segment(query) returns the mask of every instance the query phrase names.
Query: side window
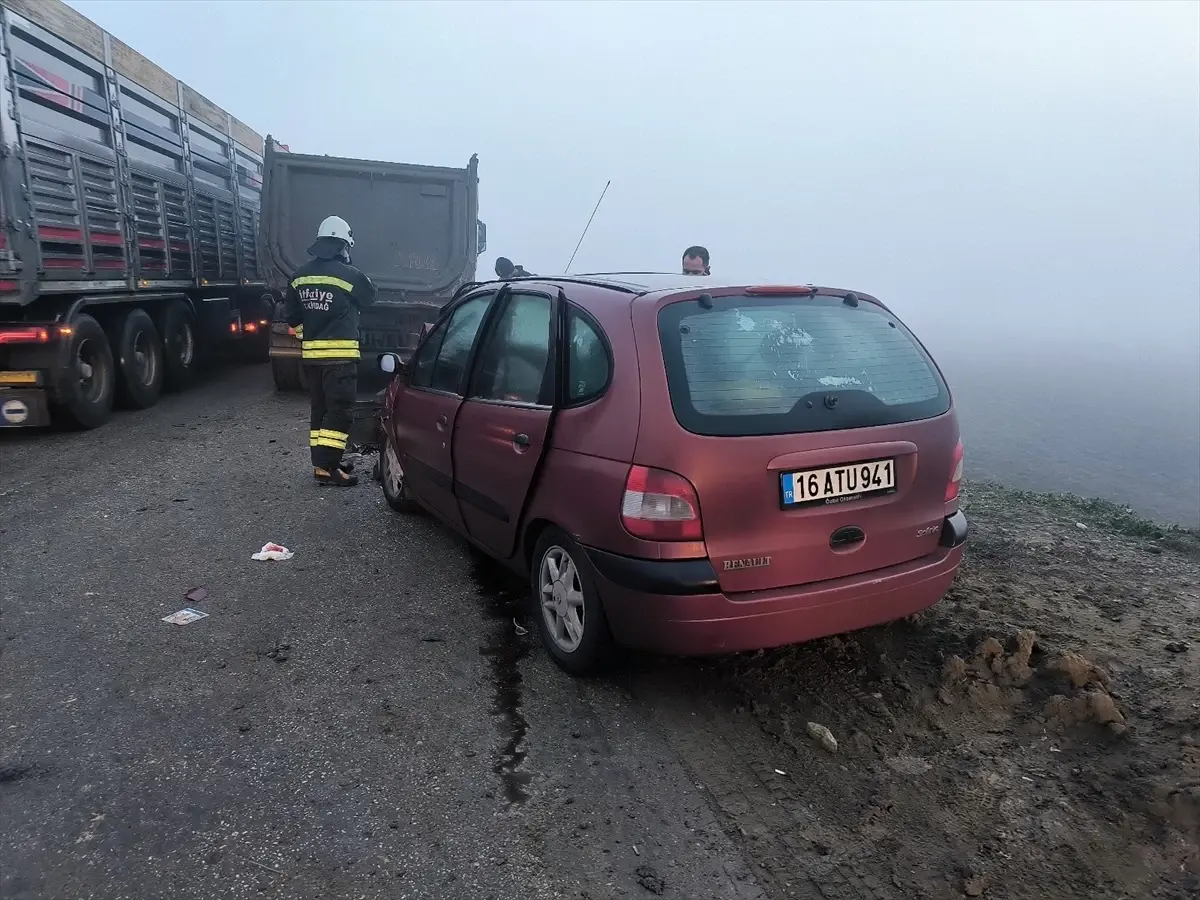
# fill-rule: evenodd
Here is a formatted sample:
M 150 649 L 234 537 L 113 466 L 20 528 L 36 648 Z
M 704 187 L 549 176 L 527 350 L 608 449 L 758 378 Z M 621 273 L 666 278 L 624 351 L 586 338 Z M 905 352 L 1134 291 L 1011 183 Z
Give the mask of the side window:
M 573 308 L 568 309 L 568 324 L 567 381 L 566 399 L 568 404 L 582 404 L 594 399 L 603 393 L 609 383 L 611 372 L 610 360 L 604 340 L 593 323 Z
M 433 390 L 455 393 L 461 392 L 470 361 L 471 350 L 478 332 L 492 299 L 492 294 L 470 299 L 457 308 L 448 321 L 437 358 L 434 364 L 430 386 Z
M 409 370 L 409 385 L 413 387 L 429 388 L 431 384 L 434 365 L 435 360 L 446 331 L 444 322 L 430 333 L 415 353 L 410 363 Z
M 472 396 L 484 399 L 529 403 L 551 403 L 553 389 L 551 343 L 551 299 L 545 295 L 513 293 L 485 347 Z M 549 369 L 552 377 L 546 377 Z

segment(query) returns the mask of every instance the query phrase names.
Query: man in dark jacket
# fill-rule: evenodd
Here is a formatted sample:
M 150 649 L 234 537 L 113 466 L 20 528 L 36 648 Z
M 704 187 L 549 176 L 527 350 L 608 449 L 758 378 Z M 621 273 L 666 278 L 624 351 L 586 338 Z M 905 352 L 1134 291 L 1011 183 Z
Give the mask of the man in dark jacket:
M 496 259 L 495 270 L 498 277 L 502 280 L 510 280 L 521 277 L 532 277 L 534 273 L 528 273 L 521 265 L 514 265 L 510 259 L 504 257 L 500 257 Z
M 357 370 L 359 358 L 359 312 L 375 300 L 376 288 L 367 276 L 350 263 L 349 249 L 355 244 L 349 224 L 338 216 L 328 217 L 320 224 L 316 241 L 307 251 L 314 256 L 294 273 L 287 292 L 286 317 L 302 342 L 302 363 L 305 367 L 310 396 L 310 446 L 314 477 L 322 484 L 353 486 L 358 479 L 340 462 L 350 436 L 357 388 Z

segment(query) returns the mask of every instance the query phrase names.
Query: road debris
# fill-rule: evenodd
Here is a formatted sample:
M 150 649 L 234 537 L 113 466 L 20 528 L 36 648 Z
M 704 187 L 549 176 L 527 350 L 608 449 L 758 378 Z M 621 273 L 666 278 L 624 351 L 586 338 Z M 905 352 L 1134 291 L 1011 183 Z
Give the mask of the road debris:
M 185 608 L 163 618 L 162 621 L 168 623 L 182 626 L 206 617 L 210 614 L 190 608 Z
M 209 596 L 209 592 L 204 587 L 196 587 L 187 592 L 184 598 L 192 602 L 203 602 Z
M 518 636 L 526 636 L 529 632 L 528 628 L 525 627 L 518 623 L 514 617 L 513 624 L 515 632 Z
M 986 876 L 976 875 L 965 880 L 963 888 L 963 893 L 969 897 L 981 897 L 987 889 L 988 883 Z
M 282 561 L 292 559 L 295 554 L 287 548 L 271 541 L 264 545 L 260 551 L 252 555 L 252 560 L 265 561 L 271 560 L 276 561 Z
M 1186 652 L 1189 648 L 1189 644 L 1184 641 L 1174 641 L 1165 645 L 1165 649 L 1169 652 L 1174 653 L 1181 653 Z
M 655 895 L 661 895 L 665 893 L 666 887 L 666 882 L 657 872 L 652 866 L 646 865 L 637 867 L 635 871 L 635 875 L 639 885 L 646 890 Z
M 807 733 L 825 749 L 831 753 L 836 753 L 838 749 L 838 742 L 830 730 L 823 725 L 813 722 L 808 722 L 806 726 Z
M 290 656 L 291 645 L 288 643 L 277 642 L 275 646 L 266 652 L 266 656 L 278 663 L 286 662 Z

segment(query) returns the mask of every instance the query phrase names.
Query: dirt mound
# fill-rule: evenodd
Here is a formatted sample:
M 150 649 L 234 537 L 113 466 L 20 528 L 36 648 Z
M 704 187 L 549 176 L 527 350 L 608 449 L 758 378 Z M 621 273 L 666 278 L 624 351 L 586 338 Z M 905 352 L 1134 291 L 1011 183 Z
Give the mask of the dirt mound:
M 1044 705 L 1036 721 L 1056 731 L 1087 723 L 1108 726 L 1113 733 L 1122 734 L 1127 730 L 1126 717 L 1109 691 L 1110 675 L 1104 669 L 1075 652 L 1046 653 L 1033 630 L 1023 629 L 1008 638 L 1007 645 L 992 635 L 983 639 L 969 659 L 952 654 L 942 667 L 942 682 L 936 697 L 948 707 L 964 701 L 983 711 L 1012 711 L 1031 700 L 1042 700 Z M 1054 691 L 1047 699 L 1046 691 Z

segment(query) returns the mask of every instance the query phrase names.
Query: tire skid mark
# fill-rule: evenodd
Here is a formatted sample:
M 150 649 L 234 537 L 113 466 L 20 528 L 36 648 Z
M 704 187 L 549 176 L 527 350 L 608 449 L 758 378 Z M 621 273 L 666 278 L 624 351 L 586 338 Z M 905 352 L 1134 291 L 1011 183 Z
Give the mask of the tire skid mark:
M 730 702 L 704 696 L 682 685 L 695 681 L 696 673 L 655 672 L 631 678 L 631 689 L 641 702 L 652 708 L 672 748 L 698 785 L 728 836 L 743 853 L 767 897 L 794 900 L 900 900 L 900 893 L 870 872 L 875 850 L 860 838 L 848 836 L 843 828 L 821 822 L 804 795 L 821 789 L 818 783 L 804 783 L 776 773 L 784 749 L 768 747 L 756 722 Z

